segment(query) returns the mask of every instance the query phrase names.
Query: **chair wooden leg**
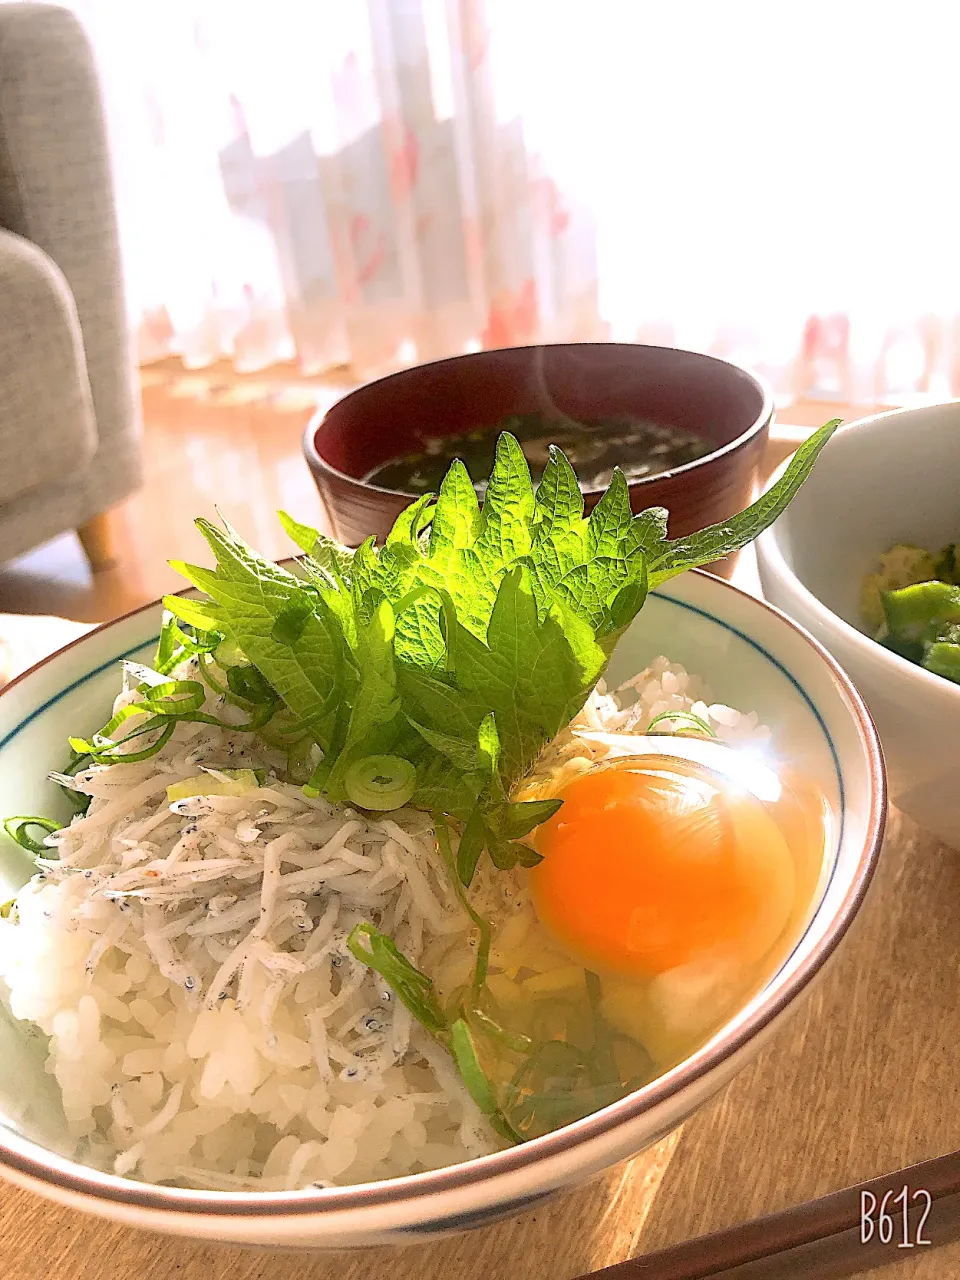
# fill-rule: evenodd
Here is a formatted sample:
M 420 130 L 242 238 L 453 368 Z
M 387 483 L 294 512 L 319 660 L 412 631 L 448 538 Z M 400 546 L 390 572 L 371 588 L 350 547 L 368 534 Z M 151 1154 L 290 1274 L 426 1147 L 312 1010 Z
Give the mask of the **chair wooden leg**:
M 118 561 L 109 513 L 101 513 L 78 528 L 77 533 L 93 574 L 114 567 Z

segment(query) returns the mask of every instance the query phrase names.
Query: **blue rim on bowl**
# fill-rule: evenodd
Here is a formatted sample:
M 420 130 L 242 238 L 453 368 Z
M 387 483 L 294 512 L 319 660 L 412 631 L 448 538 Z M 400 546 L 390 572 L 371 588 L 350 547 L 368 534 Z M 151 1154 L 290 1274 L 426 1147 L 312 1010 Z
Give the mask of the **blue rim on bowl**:
M 716 1071 L 773 1022 L 816 977 L 847 932 L 865 896 L 879 859 L 886 814 L 886 782 L 881 750 L 872 719 L 855 687 L 826 649 L 778 609 L 733 586 L 696 571 L 692 571 L 722 591 L 732 591 L 786 626 L 808 645 L 835 681 L 853 718 L 866 764 L 868 785 L 866 830 L 862 849 L 846 891 L 825 931 L 777 992 L 757 1000 L 757 1007 L 734 1026 L 721 1029 L 709 1044 L 639 1090 L 593 1114 L 528 1143 L 437 1170 L 348 1187 L 276 1192 L 218 1192 L 151 1185 L 84 1168 L 9 1130 L 0 1133 L 0 1165 L 28 1180 L 51 1185 L 62 1195 L 168 1213 L 199 1214 L 209 1218 L 295 1216 L 394 1205 L 411 1198 L 463 1190 L 499 1176 L 517 1172 L 605 1136 Z M 0 700 L 56 658 L 120 623 L 159 607 L 155 601 L 94 629 L 17 677 L 0 692 Z M 684 604 L 745 640 L 779 668 L 804 698 L 825 733 L 840 778 L 839 758 L 825 725 L 809 696 L 780 661 L 734 626 L 697 607 Z M 498 1202 L 497 1217 L 541 1198 L 536 1194 L 515 1202 Z M 5 743 L 46 708 L 38 708 L 4 738 Z M 451 1225 L 447 1217 L 406 1231 Z M 456 1226 L 470 1226 L 461 1213 Z M 134 647 L 138 650 L 149 644 L 149 638 Z M 117 654 L 105 666 L 115 665 Z

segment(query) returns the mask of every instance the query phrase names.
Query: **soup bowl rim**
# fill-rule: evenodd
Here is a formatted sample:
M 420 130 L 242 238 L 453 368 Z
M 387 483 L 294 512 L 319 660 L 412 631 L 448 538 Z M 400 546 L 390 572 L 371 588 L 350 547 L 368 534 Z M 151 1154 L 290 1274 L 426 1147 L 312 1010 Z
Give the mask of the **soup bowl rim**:
M 329 416 L 345 401 L 377 385 L 381 385 L 444 365 L 450 365 L 477 357 L 491 356 L 507 352 L 529 352 L 545 349 L 581 349 L 616 347 L 631 349 L 665 351 L 698 357 L 705 361 L 737 371 L 755 383 L 761 395 L 760 407 L 755 419 L 728 442 L 691 461 L 662 472 L 626 481 L 631 490 L 688 474 L 708 463 L 717 463 L 746 448 L 772 421 L 775 407 L 772 388 L 762 376 L 738 362 L 682 348 L 635 343 L 551 343 L 489 349 L 439 359 L 396 371 L 354 387 L 332 405 L 318 408 L 311 416 L 304 430 L 302 448 L 311 470 L 361 494 L 374 495 L 384 499 L 413 501 L 419 496 L 403 490 L 389 488 L 352 475 L 334 466 L 317 448 L 316 435 Z M 590 486 L 582 489 L 585 499 L 599 498 L 606 486 Z

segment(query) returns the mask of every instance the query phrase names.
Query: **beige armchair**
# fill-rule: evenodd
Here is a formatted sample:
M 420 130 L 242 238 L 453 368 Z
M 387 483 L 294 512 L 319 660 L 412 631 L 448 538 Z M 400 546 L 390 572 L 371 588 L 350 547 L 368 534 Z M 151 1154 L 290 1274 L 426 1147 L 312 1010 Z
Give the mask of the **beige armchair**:
M 68 530 L 76 529 L 94 570 L 111 559 L 105 513 L 139 486 L 141 473 L 139 407 L 122 284 L 115 207 L 99 85 L 89 43 L 79 21 L 68 11 L 45 3 L 0 4 L 0 561 L 6 560 Z

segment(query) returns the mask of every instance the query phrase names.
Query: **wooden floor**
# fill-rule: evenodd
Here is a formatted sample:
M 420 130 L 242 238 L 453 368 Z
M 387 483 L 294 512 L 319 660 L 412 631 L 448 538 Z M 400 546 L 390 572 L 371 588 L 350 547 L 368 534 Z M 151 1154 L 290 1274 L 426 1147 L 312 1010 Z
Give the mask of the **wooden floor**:
M 324 523 L 320 501 L 301 454 L 300 437 L 316 407 L 327 407 L 350 388 L 347 378 L 298 379 L 282 370 L 241 378 L 223 366 L 191 375 L 171 362 L 143 370 L 145 487 L 110 516 L 121 551 L 118 566 L 94 576 L 90 572 L 75 534 L 68 534 L 0 568 L 0 613 L 53 615 L 84 622 L 105 621 L 185 584 L 166 562 L 173 558 L 209 562 L 209 552 L 192 523 L 200 515 L 216 519 L 216 508 L 264 555 L 278 558 L 294 551 L 275 518 L 277 508 L 288 509 L 305 523 Z M 802 425 L 815 425 L 833 416 L 853 417 L 870 410 L 828 404 L 797 406 L 779 416 Z
M 280 557 L 294 552 L 276 519 L 276 509 L 285 507 L 307 523 L 323 523 L 322 506 L 299 448 L 302 434 L 314 408 L 331 404 L 349 388 L 332 380 L 313 383 L 226 378 L 218 372 L 175 376 L 155 368 L 143 374 L 145 484 L 141 491 L 112 513 L 111 520 L 121 552 L 118 566 L 94 576 L 90 572 L 75 534 L 68 534 L 0 567 L 0 613 L 47 614 L 88 622 L 106 620 L 185 584 L 166 562 L 172 558 L 209 561 L 209 552 L 192 522 L 200 515 L 215 519 L 217 509 L 266 556 Z

